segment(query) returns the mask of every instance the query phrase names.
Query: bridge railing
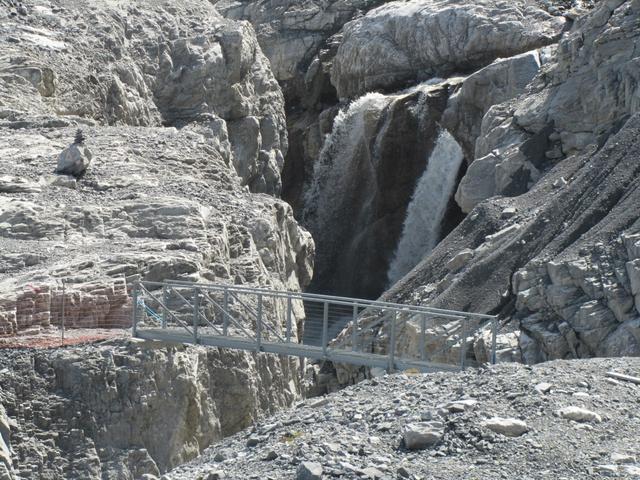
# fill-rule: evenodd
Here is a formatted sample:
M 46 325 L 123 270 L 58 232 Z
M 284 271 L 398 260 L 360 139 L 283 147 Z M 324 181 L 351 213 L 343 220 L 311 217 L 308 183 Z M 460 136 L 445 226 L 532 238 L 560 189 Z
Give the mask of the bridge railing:
M 390 370 L 416 367 L 421 370 L 445 368 L 463 368 L 470 363 L 473 337 L 482 329 L 491 329 L 493 339 L 491 357 L 494 362 L 498 318 L 494 316 L 375 301 L 229 285 L 199 284 L 169 281 L 164 283 L 140 282 L 134 290 L 133 331 L 137 336 L 240 349 L 260 351 L 386 368 Z

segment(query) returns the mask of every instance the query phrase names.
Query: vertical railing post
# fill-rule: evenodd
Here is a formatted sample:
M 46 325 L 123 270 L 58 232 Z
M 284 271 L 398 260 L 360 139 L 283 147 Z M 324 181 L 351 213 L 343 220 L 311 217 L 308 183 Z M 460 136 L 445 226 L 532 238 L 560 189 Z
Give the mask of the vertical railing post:
M 391 317 L 390 324 L 389 342 L 388 357 L 388 366 L 387 370 L 389 374 L 395 371 L 395 360 L 396 348 L 395 344 L 396 340 L 396 322 L 397 312 L 393 312 Z
M 492 320 L 492 336 L 491 359 L 491 364 L 497 364 L 497 337 L 499 324 L 499 320 L 496 315 Z
M 162 329 L 166 329 L 167 327 L 167 318 L 168 314 L 167 309 L 168 309 L 169 289 L 168 285 L 164 284 L 163 287 L 163 297 L 162 295 L 164 307 L 162 311 Z
M 358 322 L 358 307 L 357 303 L 353 305 L 352 322 L 352 351 L 356 351 L 357 349 L 357 344 Z
M 66 287 L 66 283 L 64 279 L 62 281 L 62 293 L 61 316 L 61 338 L 62 344 L 64 344 L 65 338 L 65 317 Z M 135 329 L 134 331 L 134 337 L 135 335 Z
M 198 341 L 198 329 L 200 321 L 200 293 L 199 288 L 195 287 L 194 290 L 193 306 L 194 310 L 193 315 L 193 329 L 194 341 L 197 345 Z
M 420 343 L 420 358 L 422 362 L 426 361 L 426 323 L 427 317 L 426 319 L 426 314 L 422 314 L 421 317 Z
M 290 295 L 287 297 L 287 301 L 286 324 L 286 342 L 289 343 L 291 342 L 292 330 L 292 297 Z
M 468 318 L 461 319 L 462 325 L 462 335 L 461 339 L 460 360 L 460 367 L 463 371 L 465 368 L 467 349 L 468 324 Z
M 227 287 L 225 287 L 223 293 L 223 335 L 228 337 L 229 315 L 230 315 L 228 307 L 229 305 L 229 291 Z
M 262 333 L 262 294 L 258 294 L 257 299 L 258 302 L 257 307 L 257 313 L 256 318 L 257 316 L 256 331 L 256 337 L 257 351 L 261 351 Z
M 322 343 L 323 355 L 327 356 L 328 340 L 328 322 L 329 306 L 328 302 L 324 302 L 323 318 L 322 337 Z
M 132 336 L 135 337 L 137 336 L 137 326 L 138 314 L 137 316 L 138 306 L 139 282 L 134 282 L 132 290 L 132 301 L 133 305 L 132 310 Z M 64 282 L 63 285 L 63 294 L 62 317 L 64 323 Z M 63 327 L 64 330 L 64 324 Z

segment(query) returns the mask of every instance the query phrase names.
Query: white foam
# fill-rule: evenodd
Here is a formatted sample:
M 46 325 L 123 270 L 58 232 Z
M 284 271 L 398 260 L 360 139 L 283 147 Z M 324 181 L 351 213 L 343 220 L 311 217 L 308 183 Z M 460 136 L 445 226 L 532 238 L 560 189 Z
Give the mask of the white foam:
M 441 230 L 441 224 L 446 212 L 447 206 L 456 186 L 457 175 L 463 160 L 463 152 L 460 146 L 449 132 L 443 130 L 440 134 L 429 159 L 427 167 L 417 185 L 411 201 L 408 207 L 402 234 L 388 272 L 388 279 L 390 284 L 397 282 L 422 260 L 437 245 Z

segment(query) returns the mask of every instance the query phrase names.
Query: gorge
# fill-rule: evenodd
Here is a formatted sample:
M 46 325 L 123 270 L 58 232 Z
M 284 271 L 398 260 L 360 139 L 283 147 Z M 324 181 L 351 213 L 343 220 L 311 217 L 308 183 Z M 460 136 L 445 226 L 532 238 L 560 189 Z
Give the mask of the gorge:
M 0 0 L 0 341 L 55 335 L 65 326 L 72 344 L 49 349 L 0 347 L 0 479 L 213 479 L 218 470 L 248 476 L 242 459 L 259 460 L 255 478 L 420 478 L 429 469 L 403 474 L 380 456 L 409 464 L 406 450 L 384 451 L 373 438 L 397 438 L 396 420 L 381 414 L 385 398 L 376 399 L 376 387 L 398 396 L 397 418 L 413 415 L 410 423 L 443 423 L 442 457 L 500 444 L 467 401 L 489 402 L 490 392 L 508 395 L 502 380 L 513 374 L 523 395 L 490 405 L 496 415 L 517 416 L 546 430 L 549 422 L 533 420 L 538 398 L 561 409 L 566 402 L 528 390 L 528 374 L 540 382 L 559 371 L 559 390 L 592 394 L 568 398 L 596 411 L 607 382 L 594 381 L 594 390 L 571 383 L 569 365 L 575 360 L 585 382 L 599 364 L 635 375 L 616 359 L 578 362 L 579 358 L 640 356 L 640 118 L 640 4 L 634 0 L 477 0 L 243 0 L 125 1 Z M 528 364 L 557 361 L 537 367 L 502 365 L 473 375 L 408 377 L 376 379 L 372 370 L 312 364 L 293 357 L 129 339 L 133 284 L 167 280 L 224 284 L 382 300 L 500 316 L 498 360 Z M 305 425 L 341 422 L 324 403 L 359 397 L 365 413 L 344 407 L 345 423 L 370 425 L 358 445 L 331 447 L 323 429 L 321 450 L 327 459 L 346 454 L 356 471 L 333 459 L 320 476 L 294 477 L 305 460 L 318 459 Z M 469 338 L 468 364 L 478 367 L 486 363 L 489 339 L 481 333 Z M 55 172 L 61 153 L 77 151 L 85 163 L 81 174 Z M 293 306 L 294 337 L 299 339 L 310 316 L 299 303 Z M 422 413 L 411 401 L 428 390 L 444 397 Z M 388 351 L 391 339 L 382 327 L 369 341 L 370 351 Z M 106 340 L 73 344 L 74 332 L 110 331 Z M 399 347 L 415 354 L 415 325 L 405 326 Z M 366 378 L 366 383 L 318 400 L 304 398 Z M 573 478 L 596 478 L 595 463 L 583 458 Z M 628 428 L 613 409 L 601 428 Z M 449 464 L 440 478 L 471 478 Z M 433 344 L 460 342 L 453 333 L 437 333 Z M 625 400 L 637 392 L 623 383 L 612 386 Z M 589 446 L 605 433 L 579 429 Z M 223 451 L 205 449 L 235 433 Z M 449 377 L 465 394 L 441 389 Z M 273 322 L 284 329 L 283 315 L 273 314 Z M 632 474 L 616 463 L 619 475 Z

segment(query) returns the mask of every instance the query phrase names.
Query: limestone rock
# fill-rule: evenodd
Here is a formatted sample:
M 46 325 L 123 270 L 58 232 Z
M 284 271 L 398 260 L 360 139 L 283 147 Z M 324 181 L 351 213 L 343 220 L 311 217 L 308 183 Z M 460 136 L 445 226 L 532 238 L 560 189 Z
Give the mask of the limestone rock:
M 487 65 L 497 58 L 520 54 L 553 42 L 562 33 L 565 18 L 552 16 L 543 10 L 522 1 L 512 2 L 508 10 L 492 0 L 464 4 L 450 0 L 413 0 L 409 2 L 390 2 L 347 24 L 342 32 L 344 36 L 334 61 L 331 77 L 340 98 L 352 98 L 376 89 L 394 89 L 411 82 L 425 80 L 431 77 L 443 77 L 457 71 L 466 71 Z
M 205 123 L 214 120 L 215 137 L 223 137 L 227 122 L 235 122 L 250 117 L 259 121 L 260 155 L 238 160 L 244 167 L 243 183 L 258 191 L 278 194 L 280 187 L 280 172 L 287 149 L 287 137 L 283 95 L 260 48 L 254 31 L 249 24 L 224 19 L 208 1 L 189 0 L 176 6 L 168 2 L 153 2 L 145 0 L 134 5 L 100 2 L 86 23 L 86 29 L 69 34 L 68 26 L 79 12 L 75 7 L 43 7 L 28 21 L 40 34 L 35 36 L 23 31 L 14 18 L 8 17 L 0 39 L 11 63 L 0 68 L 0 103 L 11 107 L 0 119 L 0 123 L 18 128 L 36 126 L 57 128 L 63 126 L 91 125 L 96 123 L 152 127 L 165 125 L 181 127 L 192 122 Z M 18 86 L 24 94 L 15 99 L 11 92 Z M 97 61 L 103 74 L 97 75 L 92 68 Z M 8 37 L 23 39 L 20 43 L 7 41 Z M 52 38 L 67 39 L 53 42 Z
M 518 419 L 510 418 L 494 417 L 483 422 L 483 426 L 497 433 L 510 437 L 518 437 L 529 431 L 529 429 L 526 423 Z
M 13 474 L 11 445 L 10 440 L 10 423 L 5 410 L 4 406 L 0 403 L 0 478 L 5 478 L 8 480 L 12 480 L 15 478 Z
M 581 407 L 573 406 L 569 406 L 561 409 L 557 412 L 561 417 L 578 422 L 594 422 L 598 423 L 602 421 L 602 419 L 600 415 L 594 412 Z
M 78 177 L 83 176 L 90 164 L 93 157 L 91 151 L 88 147 L 74 143 L 61 152 L 57 162 L 56 173 Z
M 441 441 L 443 434 L 443 425 L 439 422 L 433 422 L 429 423 L 425 422 L 423 423 L 407 425 L 402 435 L 403 442 L 405 447 L 410 450 L 421 450 L 436 445 Z
M 312 462 L 302 462 L 298 467 L 296 471 L 296 480 L 322 480 L 323 476 L 323 469 L 321 464 Z
M 479 202 L 498 194 L 512 196 L 526 192 L 540 177 L 540 169 L 570 155 L 587 152 L 589 148 L 600 146 L 632 115 L 638 111 L 637 94 L 637 82 L 629 66 L 637 61 L 634 47 L 640 41 L 635 22 L 640 13 L 635 3 L 621 0 L 599 3 L 592 11 L 577 19 L 571 31 L 559 41 L 556 54 L 551 56 L 543 75 L 538 76 L 519 97 L 491 109 L 484 118 L 476 146 L 475 159 L 464 180 L 457 197 L 464 210 L 468 211 Z M 602 91 L 594 103 L 587 100 L 593 91 Z
M 475 143 L 481 133 L 482 119 L 490 108 L 520 95 L 537 74 L 541 66 L 540 53 L 534 50 L 523 54 L 497 60 L 467 77 L 460 88 L 450 99 L 446 110 L 443 116 L 443 123 L 453 134 L 463 147 L 469 159 L 473 159 L 475 154 Z

